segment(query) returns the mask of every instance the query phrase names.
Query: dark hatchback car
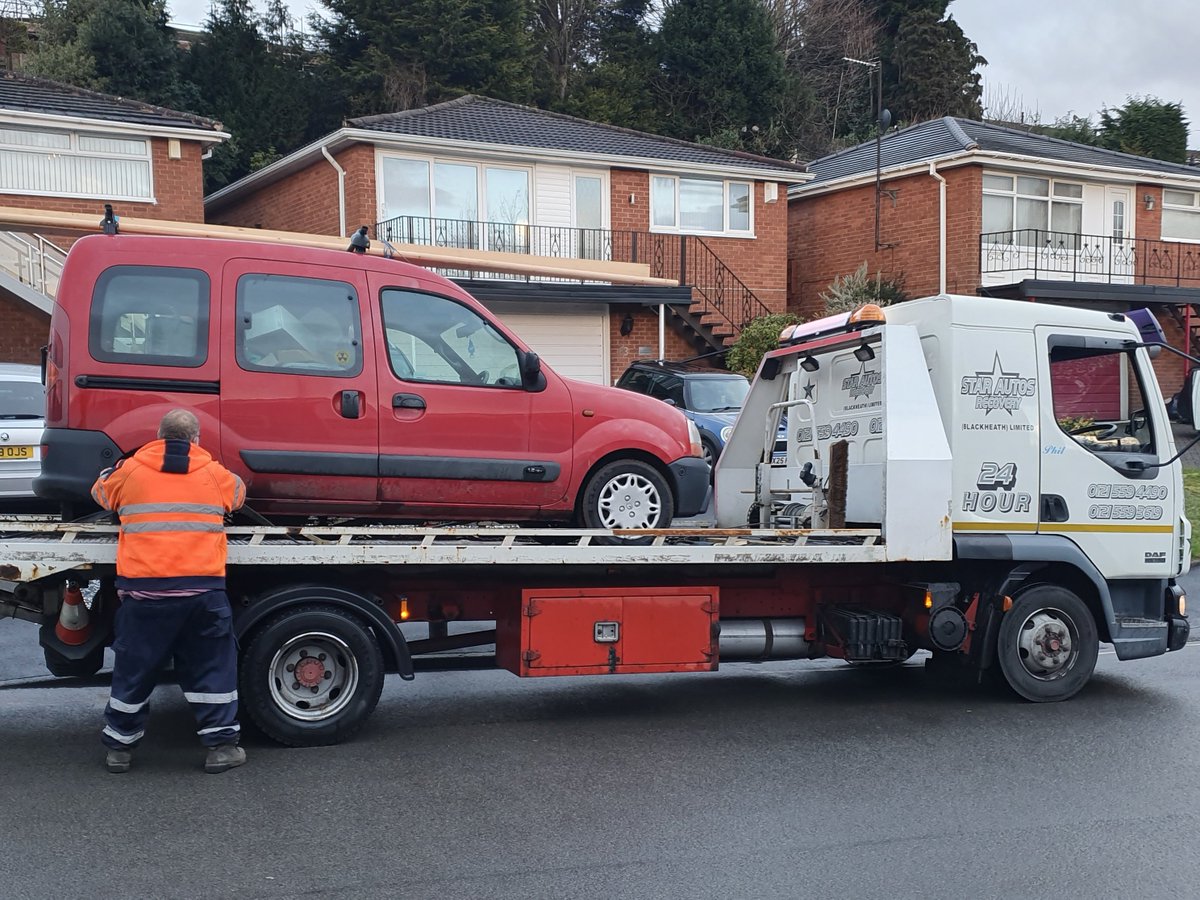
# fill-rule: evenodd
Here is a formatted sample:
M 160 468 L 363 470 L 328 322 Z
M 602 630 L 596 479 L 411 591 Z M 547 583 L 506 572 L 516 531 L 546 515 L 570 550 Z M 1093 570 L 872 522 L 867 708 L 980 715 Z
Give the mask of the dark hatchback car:
M 695 423 L 700 433 L 706 460 L 714 466 L 731 432 L 749 389 L 749 381 L 740 374 L 682 363 L 662 362 L 650 360 L 633 362 L 616 383 L 616 387 L 655 397 L 676 407 Z

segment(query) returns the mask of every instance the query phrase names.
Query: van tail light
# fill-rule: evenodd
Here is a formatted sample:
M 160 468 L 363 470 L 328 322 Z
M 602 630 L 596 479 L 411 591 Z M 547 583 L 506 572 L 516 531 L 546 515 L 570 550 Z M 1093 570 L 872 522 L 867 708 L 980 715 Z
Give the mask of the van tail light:
M 61 425 L 64 411 L 64 399 L 62 395 L 62 382 L 60 370 L 51 357 L 47 356 L 44 368 L 44 378 L 46 402 L 46 424 L 54 426 Z

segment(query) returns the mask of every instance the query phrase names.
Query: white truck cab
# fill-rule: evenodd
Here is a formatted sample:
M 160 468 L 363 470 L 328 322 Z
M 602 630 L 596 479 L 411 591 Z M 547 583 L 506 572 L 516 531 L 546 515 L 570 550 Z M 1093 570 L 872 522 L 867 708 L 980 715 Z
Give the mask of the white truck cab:
M 970 583 L 972 573 L 1004 569 L 1001 598 L 1036 572 L 1093 606 L 1100 639 L 1111 642 L 1122 660 L 1160 654 L 1187 639 L 1174 578 L 1189 569 L 1191 528 L 1184 514 L 1182 477 L 1167 413 L 1151 364 L 1152 347 L 1129 315 L 978 297 L 941 295 L 881 309 L 874 306 L 796 326 L 781 335 L 782 347 L 766 355 L 715 474 L 718 527 L 808 528 L 879 527 L 889 562 L 946 560 L 948 578 Z M 1023 625 L 1071 638 L 1071 616 L 1038 610 Z M 787 460 L 767 451 L 781 417 L 787 422 Z

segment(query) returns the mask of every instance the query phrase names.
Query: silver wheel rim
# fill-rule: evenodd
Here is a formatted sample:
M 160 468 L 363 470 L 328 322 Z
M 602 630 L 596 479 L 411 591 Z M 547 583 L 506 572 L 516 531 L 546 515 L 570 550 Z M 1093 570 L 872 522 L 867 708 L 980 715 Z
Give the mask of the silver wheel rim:
M 716 455 L 712 447 L 707 442 L 703 442 L 702 444 L 704 460 L 712 467 L 715 466 Z
M 307 722 L 321 721 L 337 715 L 349 704 L 356 692 L 359 676 L 357 661 L 346 642 L 334 635 L 322 632 L 307 632 L 288 640 L 274 655 L 268 673 L 271 696 L 277 707 L 292 718 Z
M 603 486 L 598 499 L 598 513 L 602 527 L 611 529 L 626 528 L 649 528 L 657 525 L 662 508 L 662 498 L 654 483 L 644 476 L 633 473 L 623 473 L 612 478 Z
M 1018 632 L 1017 649 L 1019 661 L 1030 676 L 1042 681 L 1053 681 L 1064 677 L 1073 666 L 1077 658 L 1078 630 L 1070 616 L 1057 609 L 1040 609 L 1030 614 L 1022 623 Z

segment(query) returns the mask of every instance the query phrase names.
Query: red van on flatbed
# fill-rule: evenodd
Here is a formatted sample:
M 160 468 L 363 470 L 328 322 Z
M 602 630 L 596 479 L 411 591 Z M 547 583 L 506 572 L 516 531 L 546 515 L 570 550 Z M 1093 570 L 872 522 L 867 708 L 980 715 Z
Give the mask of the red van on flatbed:
M 409 521 L 560 521 L 595 528 L 665 527 L 673 517 L 696 514 L 705 504 L 709 475 L 696 429 L 680 412 L 654 399 L 560 377 L 463 288 L 423 268 L 393 259 L 284 245 L 201 238 L 93 234 L 76 242 L 67 257 L 54 310 L 46 363 L 47 411 L 37 495 L 64 503 L 64 513 L 83 508 L 96 473 L 153 438 L 163 412 L 185 406 L 199 415 L 202 446 L 246 481 L 250 506 L 275 517 L 376 516 Z

